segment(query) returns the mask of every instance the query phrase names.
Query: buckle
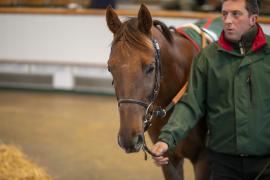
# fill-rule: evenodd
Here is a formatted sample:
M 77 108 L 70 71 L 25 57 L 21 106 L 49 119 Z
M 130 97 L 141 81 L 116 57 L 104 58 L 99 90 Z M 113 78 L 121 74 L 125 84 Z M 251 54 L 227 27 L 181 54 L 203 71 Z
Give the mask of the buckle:
M 249 157 L 249 155 L 247 154 L 242 153 L 238 155 L 243 158 Z

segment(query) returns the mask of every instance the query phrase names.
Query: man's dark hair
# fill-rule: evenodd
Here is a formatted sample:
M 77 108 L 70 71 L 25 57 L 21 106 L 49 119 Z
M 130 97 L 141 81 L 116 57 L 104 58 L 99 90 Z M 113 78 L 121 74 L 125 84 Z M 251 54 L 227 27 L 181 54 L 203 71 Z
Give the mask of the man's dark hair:
M 245 0 L 246 6 L 246 8 L 250 16 L 251 15 L 255 14 L 259 15 L 259 7 L 258 2 L 259 4 L 258 0 Z M 221 0 L 222 4 L 223 3 L 225 2 L 229 0 Z M 232 0 L 235 1 L 237 0 Z
M 246 0 L 246 8 L 250 15 L 256 14 L 259 15 L 259 6 L 257 0 Z

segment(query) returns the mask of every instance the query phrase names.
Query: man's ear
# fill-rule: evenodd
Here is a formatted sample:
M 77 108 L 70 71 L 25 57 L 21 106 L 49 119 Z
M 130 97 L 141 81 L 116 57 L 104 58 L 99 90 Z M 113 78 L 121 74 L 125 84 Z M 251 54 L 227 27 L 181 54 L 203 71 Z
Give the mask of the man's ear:
M 251 14 L 250 21 L 250 25 L 253 26 L 257 23 L 258 15 L 257 14 L 253 14 L 252 16 Z

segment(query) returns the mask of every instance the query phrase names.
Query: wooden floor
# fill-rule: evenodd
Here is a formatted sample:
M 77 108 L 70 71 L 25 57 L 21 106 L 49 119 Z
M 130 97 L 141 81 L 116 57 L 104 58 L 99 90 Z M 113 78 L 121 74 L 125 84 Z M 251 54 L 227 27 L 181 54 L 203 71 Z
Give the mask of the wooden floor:
M 117 109 L 117 105 L 114 97 L 108 97 L 62 93 L 0 90 L 0 142 L 8 144 L 14 144 L 20 147 L 29 158 L 39 165 L 45 168 L 52 177 L 56 180 L 137 180 L 141 179 L 146 180 L 161 180 L 163 177 L 160 169 L 154 166 L 150 157 L 148 161 L 144 161 L 143 153 L 131 154 L 127 154 L 118 147 L 116 139 L 119 123 Z M 194 180 L 190 165 L 186 162 L 185 171 L 186 180 Z

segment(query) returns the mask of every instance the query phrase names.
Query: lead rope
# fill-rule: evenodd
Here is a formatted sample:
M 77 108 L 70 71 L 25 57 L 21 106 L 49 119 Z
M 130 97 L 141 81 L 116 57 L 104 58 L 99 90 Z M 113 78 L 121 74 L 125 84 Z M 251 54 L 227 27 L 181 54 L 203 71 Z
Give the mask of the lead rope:
M 148 159 L 147 154 L 147 153 L 154 157 L 161 157 L 157 155 L 156 155 L 152 152 L 151 151 L 147 146 L 145 139 L 145 135 L 144 134 L 151 125 L 151 120 L 153 117 L 153 115 L 149 116 L 151 117 L 145 115 L 145 120 L 144 120 L 146 127 L 142 127 L 144 128 L 143 139 L 143 144 L 142 149 L 144 152 L 144 159 L 146 160 Z M 161 118 L 165 117 L 167 112 L 173 108 L 176 103 L 180 100 L 186 91 L 188 84 L 188 82 L 186 82 L 179 92 L 177 94 L 173 99 L 169 105 L 164 109 L 161 108 L 161 111 L 164 113 L 159 113 L 163 115 L 162 116 Z M 147 109 L 146 113 L 147 115 L 148 109 L 151 105 L 152 104 L 150 104 Z M 148 119 L 146 118 L 150 118 L 150 120 Z
M 146 161 L 148 158 L 147 153 L 154 157 L 159 157 L 162 155 L 157 155 L 155 154 L 148 148 L 146 143 L 144 133 L 143 135 L 143 140 L 144 138 L 143 143 L 142 149 L 144 152 L 144 160 Z
M 177 94 L 173 99 L 169 105 L 164 109 L 162 109 L 164 112 L 164 116 L 162 117 L 166 116 L 166 113 L 181 99 L 185 92 L 187 88 L 188 84 L 188 82 L 186 82 L 179 92 Z M 161 157 L 157 155 L 156 155 L 148 148 L 145 140 L 145 136 L 144 133 L 148 130 L 146 129 L 152 124 L 146 124 L 147 128 L 145 128 L 144 126 L 143 140 L 143 144 L 142 149 L 144 152 L 144 159 L 146 160 L 148 159 L 147 154 L 147 153 L 154 157 Z M 152 121 L 147 119 L 148 117 L 149 116 L 145 116 L 145 118 L 144 122 L 150 122 Z M 152 117 L 150 117 L 151 118 L 152 120 Z

